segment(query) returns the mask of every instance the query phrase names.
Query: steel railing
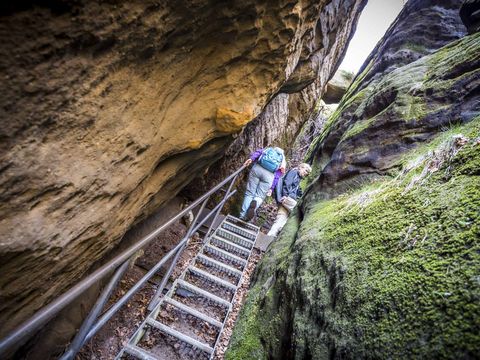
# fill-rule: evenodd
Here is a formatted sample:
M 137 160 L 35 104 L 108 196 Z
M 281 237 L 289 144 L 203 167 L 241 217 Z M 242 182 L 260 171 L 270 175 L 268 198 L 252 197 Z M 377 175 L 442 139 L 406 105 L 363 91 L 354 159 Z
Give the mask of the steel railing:
M 30 319 L 21 324 L 0 341 L 0 355 L 18 348 L 36 333 L 40 327 L 49 322 L 52 318 L 94 284 L 100 281 L 115 270 L 109 282 L 105 287 L 71 343 L 61 358 L 62 360 L 73 359 L 83 345 L 95 335 L 105 324 L 150 278 L 173 257 L 172 261 L 149 305 L 149 309 L 153 308 L 159 301 L 164 288 L 179 257 L 191 236 L 214 215 L 204 239 L 208 237 L 225 203 L 236 191 L 232 189 L 236 179 L 246 166 L 243 166 L 237 170 L 190 205 L 159 227 L 88 276 L 65 293 L 33 315 Z M 113 291 L 127 269 L 130 262 L 135 258 L 135 254 L 147 245 L 163 231 L 190 211 L 194 209 L 200 205 L 196 216 L 183 239 L 151 268 L 132 288 L 119 299 L 99 318 L 100 314 Z M 228 188 L 219 203 L 200 220 L 201 215 L 210 197 L 229 183 Z

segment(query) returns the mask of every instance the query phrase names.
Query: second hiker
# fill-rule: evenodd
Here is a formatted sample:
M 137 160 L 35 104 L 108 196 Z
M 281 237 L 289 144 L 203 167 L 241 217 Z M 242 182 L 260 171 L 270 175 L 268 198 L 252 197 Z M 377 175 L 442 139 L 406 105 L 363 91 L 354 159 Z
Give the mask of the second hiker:
M 266 147 L 268 148 L 256 150 L 245 163 L 247 166 L 254 162 L 255 163 L 249 174 L 245 196 L 242 205 L 240 216 L 242 220 L 250 221 L 254 216 L 256 211 L 267 195 L 270 196 L 278 181 L 282 174 L 285 173 L 286 164 L 284 152 L 281 148 L 275 147 Z
M 309 175 L 311 171 L 310 164 L 302 163 L 296 168 L 291 169 L 283 178 L 281 178 L 275 190 L 275 197 L 278 204 L 278 212 L 274 223 L 268 233 L 269 236 L 276 236 L 286 223 L 289 213 L 293 210 L 297 203 L 297 199 L 302 196 L 302 191 L 300 184 L 301 179 Z

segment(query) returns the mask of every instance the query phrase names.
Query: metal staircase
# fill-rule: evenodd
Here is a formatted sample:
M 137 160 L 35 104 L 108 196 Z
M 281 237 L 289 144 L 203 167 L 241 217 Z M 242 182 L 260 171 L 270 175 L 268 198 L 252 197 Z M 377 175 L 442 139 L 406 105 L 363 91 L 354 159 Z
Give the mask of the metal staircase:
M 149 315 L 118 355 L 117 358 L 144 359 L 205 359 L 212 358 L 226 320 L 232 308 L 232 301 L 243 277 L 254 242 L 260 250 L 265 244 L 258 228 L 230 216 L 223 218 L 220 213 L 224 205 L 235 193 L 234 185 L 238 176 L 247 166 L 243 165 L 191 204 L 111 259 L 13 329 L 4 337 L 0 339 L 0 358 L 7 358 L 33 337 L 65 308 L 72 305 L 75 300 L 94 285 L 102 283 L 103 287 L 72 341 L 66 348 L 59 360 L 73 360 L 85 344 L 89 341 L 156 275 L 162 270 L 166 270 L 148 307 Z M 182 240 L 154 264 L 146 273 L 118 298 L 111 302 L 111 297 L 122 278 L 148 244 L 153 242 L 157 236 L 190 212 L 197 214 Z M 199 253 L 164 295 L 168 280 L 191 236 L 196 233 L 205 233 L 205 241 Z M 163 336 L 164 347 L 154 343 Z M 214 206 L 211 210 L 207 209 L 207 202 Z
M 219 339 L 231 309 L 233 300 L 242 278 L 259 232 L 259 228 L 228 215 L 203 245 L 200 251 L 192 260 L 187 268 L 173 284 L 170 289 L 149 314 L 115 359 L 144 359 L 148 360 L 159 359 L 212 359 Z

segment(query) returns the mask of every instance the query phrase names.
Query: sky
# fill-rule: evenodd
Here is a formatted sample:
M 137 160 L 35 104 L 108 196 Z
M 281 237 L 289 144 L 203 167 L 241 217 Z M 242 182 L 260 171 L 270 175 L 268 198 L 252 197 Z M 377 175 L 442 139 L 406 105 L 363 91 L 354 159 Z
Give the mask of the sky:
M 402 8 L 406 0 L 369 0 L 360 17 L 355 34 L 350 43 L 345 57 L 339 69 L 341 69 L 354 72 L 356 74 L 367 57 L 374 48 L 377 43 L 383 36 L 390 25 L 395 19 Z

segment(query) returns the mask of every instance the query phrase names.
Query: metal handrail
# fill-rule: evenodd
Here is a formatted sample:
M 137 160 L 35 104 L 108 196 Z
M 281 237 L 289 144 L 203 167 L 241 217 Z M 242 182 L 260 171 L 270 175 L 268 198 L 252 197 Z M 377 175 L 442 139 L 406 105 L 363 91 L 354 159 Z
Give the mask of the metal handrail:
M 93 325 L 91 329 L 85 337 L 85 342 L 92 338 L 99 329 L 118 311 L 120 307 L 126 303 L 132 295 L 133 296 L 143 285 L 143 284 L 151 278 L 172 256 L 183 248 L 188 240 L 189 239 L 185 237 L 177 246 L 168 253 L 151 269 L 145 274 L 143 278 L 136 283 L 122 298 L 118 300 L 116 304 L 111 308 Z M 228 198 L 233 195 L 235 191 L 229 194 L 230 196 L 225 197 L 223 201 L 217 205 L 215 209 L 210 214 L 210 215 L 214 213 L 214 211 L 221 207 Z M 200 223 L 196 225 L 192 232 L 193 233 L 197 231 L 203 224 L 209 216 L 206 216 Z
M 232 182 L 222 201 L 218 205 L 219 209 L 215 208 L 216 214 L 215 219 L 224 203 L 233 193 L 229 193 L 234 181 L 240 172 L 247 167 L 244 165 L 237 170 L 221 182 L 165 223 L 98 269 L 60 296 L 55 300 L 38 311 L 28 320 L 24 322 L 8 334 L 7 336 L 0 340 L 0 354 L 4 354 L 15 345 L 19 346 L 38 331 L 38 329 L 49 321 L 63 309 L 94 284 L 101 280 L 114 270 L 127 261 L 141 249 L 150 243 L 159 234 L 168 227 L 208 198 L 215 193 L 231 180 Z M 163 257 L 155 267 L 157 270 L 175 253 L 183 246 L 182 242 Z M 86 337 L 82 343 L 93 336 L 92 329 L 88 333 Z M 98 326 L 101 321 L 94 325 L 97 331 L 103 324 Z M 201 225 L 195 227 L 197 230 Z M 105 319 L 105 314 L 101 319 Z

